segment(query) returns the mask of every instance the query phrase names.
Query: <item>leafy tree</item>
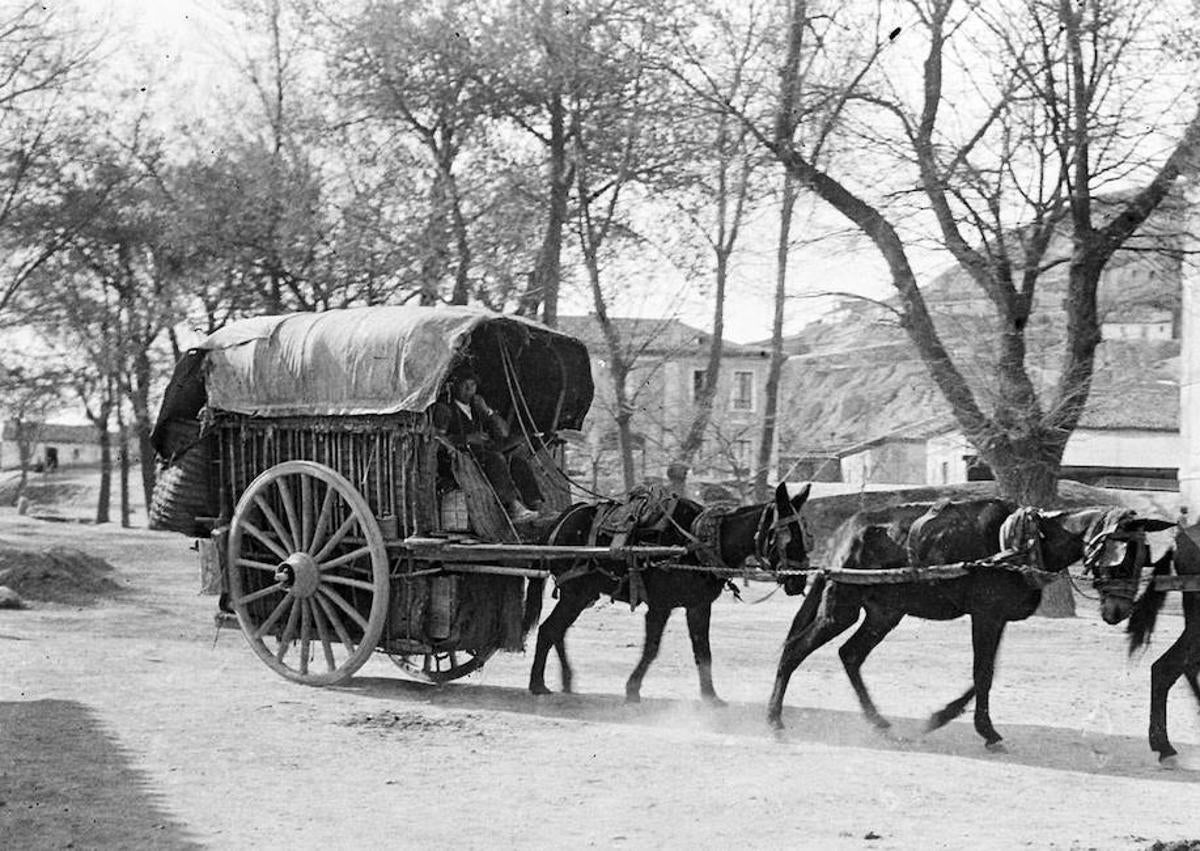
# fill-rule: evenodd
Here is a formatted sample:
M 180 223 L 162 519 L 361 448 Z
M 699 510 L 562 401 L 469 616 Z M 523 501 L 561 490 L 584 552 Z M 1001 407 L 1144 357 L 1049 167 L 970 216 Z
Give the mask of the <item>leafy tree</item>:
M 478 19 L 472 3 L 454 2 L 435 7 L 416 0 L 388 3 L 369 2 L 363 12 L 355 14 L 342 33 L 338 57 L 339 73 L 347 85 L 349 99 L 359 107 L 351 122 L 397 128 L 424 152 L 430 171 L 425 226 L 418 239 L 420 244 L 419 297 L 424 304 L 440 301 L 439 284 L 448 277 L 452 280 L 449 302 L 465 305 L 471 292 L 472 250 L 467 212 L 458 172 L 464 150 L 493 106 L 480 83 L 476 62 Z M 405 136 L 388 132 L 393 145 Z
M 17 292 L 44 263 L 64 247 L 76 227 L 92 213 L 88 207 L 75 208 L 72 218 L 56 220 L 54 227 L 48 227 L 41 213 L 59 173 L 78 148 L 84 126 L 78 95 L 94 65 L 98 42 L 84 38 L 82 24 L 72 16 L 73 7 L 30 2 L 6 5 L 0 12 L 0 250 L 0 312 L 8 307 Z
M 672 7 L 669 2 L 642 3 L 631 0 L 572 0 L 566 3 L 549 0 L 510 0 L 482 32 L 480 78 L 496 113 L 525 134 L 543 153 L 542 191 L 528 199 L 544 212 L 542 235 L 535 260 L 519 298 L 518 313 L 540 317 L 547 325 L 556 325 L 564 271 L 564 234 L 571 217 L 572 188 L 577 188 L 576 158 L 586 123 L 602 115 L 647 62 L 637 47 L 663 38 Z M 632 68 L 621 67 L 626 60 L 636 63 Z M 634 103 L 633 90 L 624 90 Z
M 120 403 L 113 398 L 113 387 L 129 402 L 141 461 L 141 483 L 147 506 L 154 485 L 155 459 L 150 437 L 154 421 L 151 400 L 159 373 L 157 349 L 167 330 L 181 319 L 179 291 L 186 267 L 186 255 L 176 243 L 170 210 L 158 176 L 163 172 L 161 140 L 143 132 L 139 120 L 119 135 L 96 140 L 80 164 L 64 177 L 56 193 L 62 206 L 45 210 L 48 216 L 72 217 L 74 199 L 84 199 L 98 211 L 92 219 L 76 229 L 67 248 L 40 269 L 36 286 L 24 295 L 22 307 L 27 320 L 48 330 L 71 351 L 87 356 L 77 387 L 97 403 L 89 414 L 99 427 Z

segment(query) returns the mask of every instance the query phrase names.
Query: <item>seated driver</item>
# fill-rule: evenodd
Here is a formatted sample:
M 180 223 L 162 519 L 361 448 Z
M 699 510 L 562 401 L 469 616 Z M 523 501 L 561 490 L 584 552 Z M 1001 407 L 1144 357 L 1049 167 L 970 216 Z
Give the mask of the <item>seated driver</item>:
M 444 440 L 458 450 L 470 452 L 488 479 L 512 520 L 518 522 L 536 519 L 543 500 L 528 461 L 522 454 L 511 450 L 516 447 L 510 437 L 508 425 L 478 392 L 478 378 L 469 368 L 461 367 L 453 372 L 449 380 L 450 401 L 437 401 L 432 408 L 432 426 Z M 439 460 L 439 476 L 450 477 Z

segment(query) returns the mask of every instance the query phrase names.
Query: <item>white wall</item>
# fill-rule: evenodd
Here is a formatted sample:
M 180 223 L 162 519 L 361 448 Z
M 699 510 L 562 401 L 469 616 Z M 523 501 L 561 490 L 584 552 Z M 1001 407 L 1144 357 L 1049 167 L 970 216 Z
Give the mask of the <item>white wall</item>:
M 860 485 L 871 481 L 871 476 L 873 461 L 871 450 L 867 449 L 862 451 L 844 455 L 840 460 L 841 478 L 844 483 L 854 485 Z
M 961 433 L 952 432 L 930 438 L 926 444 L 926 483 L 934 485 L 965 482 L 967 478 L 967 465 L 963 456 L 978 454 Z
M 1062 464 L 1066 466 L 1103 466 L 1137 468 L 1158 468 L 1175 466 L 1183 455 L 1184 440 L 1180 433 L 1132 430 L 1097 430 L 1079 429 L 1074 432 L 1065 449 Z M 962 456 L 978 454 L 960 433 L 954 432 L 931 438 L 926 445 L 926 480 L 928 484 L 960 483 L 967 481 L 967 466 Z
M 1066 446 L 1062 463 L 1066 466 L 1106 466 L 1136 468 L 1158 468 L 1175 466 L 1183 454 L 1183 439 L 1178 433 L 1129 430 L 1093 430 L 1077 429 Z
M 95 465 L 100 463 L 100 448 L 98 444 L 77 444 L 49 441 L 48 445 L 55 447 L 58 451 L 59 468 L 84 465 Z M 10 470 L 20 468 L 19 445 L 14 441 L 2 440 L 0 444 L 0 469 Z M 29 463 L 31 467 L 45 458 L 45 448 L 48 442 L 36 442 L 32 447 Z M 116 449 L 114 445 L 114 461 Z

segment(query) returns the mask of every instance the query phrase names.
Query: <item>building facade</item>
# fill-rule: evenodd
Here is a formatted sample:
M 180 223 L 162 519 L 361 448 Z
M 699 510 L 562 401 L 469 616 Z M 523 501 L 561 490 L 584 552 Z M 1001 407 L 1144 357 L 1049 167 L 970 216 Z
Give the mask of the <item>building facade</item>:
M 50 470 L 71 467 L 100 464 L 100 449 L 97 430 L 94 426 L 45 423 L 26 423 L 22 426 L 29 453 L 27 462 L 30 469 Z M 21 442 L 17 423 L 7 420 L 0 431 L 0 469 L 9 470 L 21 468 Z
M 639 480 L 665 480 L 669 466 L 675 461 L 696 412 L 696 401 L 703 388 L 712 335 L 676 320 L 613 318 L 625 361 L 632 364 L 626 385 L 633 435 L 635 466 Z M 696 482 L 721 482 L 736 488 L 751 481 L 757 461 L 770 351 L 725 341 L 711 420 L 689 470 L 689 477 Z M 572 472 L 601 484 L 621 475 L 616 423 L 617 407 L 613 379 L 609 364 L 610 349 L 594 316 L 560 316 L 557 328 L 584 341 L 589 348 L 596 396 L 582 434 L 573 441 L 569 461 Z

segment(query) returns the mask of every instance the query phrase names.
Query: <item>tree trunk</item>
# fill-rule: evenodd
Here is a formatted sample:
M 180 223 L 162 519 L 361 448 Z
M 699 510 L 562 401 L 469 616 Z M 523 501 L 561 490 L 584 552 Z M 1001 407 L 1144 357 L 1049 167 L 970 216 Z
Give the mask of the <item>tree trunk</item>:
M 783 350 L 783 332 L 784 310 L 791 224 L 796 198 L 796 187 L 791 175 L 785 172 L 783 176 L 783 186 L 777 247 L 777 262 L 770 363 L 766 384 L 762 428 L 753 488 L 754 501 L 765 502 L 770 498 L 770 486 L 768 480 L 774 450 L 780 380 L 783 366 L 786 360 Z
M 451 298 L 451 305 L 466 305 L 470 297 L 470 271 L 473 257 L 471 250 L 467 223 L 463 213 L 456 180 L 452 173 L 449 177 L 449 184 L 451 207 L 451 214 L 457 257 L 454 286 Z
M 1048 507 L 1057 503 L 1057 484 L 1061 458 L 1061 447 L 1057 449 L 1058 458 L 1054 457 L 1053 449 L 1048 458 L 1046 451 L 1030 445 L 1020 458 L 1014 451 L 994 460 L 993 470 L 1000 495 L 1021 505 Z M 1076 612 L 1073 587 L 1068 576 L 1064 575 L 1043 589 L 1041 604 L 1035 614 L 1046 617 L 1074 617 Z
M 561 269 L 562 237 L 568 215 L 569 188 L 572 178 L 568 171 L 565 109 L 561 96 L 555 96 L 550 103 L 550 135 L 548 149 L 548 175 L 549 201 L 545 234 L 526 291 L 521 295 L 518 313 L 527 316 L 536 316 L 541 306 L 544 325 L 556 327 Z
M 98 430 L 98 440 L 100 452 L 100 478 L 96 512 L 96 524 L 110 523 L 110 514 L 113 464 L 111 436 L 107 428 L 107 416 L 105 415 L 102 423 L 99 418 L 93 421 Z
M 637 484 L 637 474 L 633 454 L 633 437 L 630 422 L 632 417 L 628 414 L 619 414 L 616 419 L 618 431 L 618 440 L 621 457 L 624 486 L 627 493 Z
M 148 508 L 151 503 L 156 475 L 155 452 L 151 437 L 154 421 L 148 401 L 152 370 L 147 352 L 143 350 L 136 353 L 134 357 L 134 372 L 129 399 L 131 405 L 138 448 L 144 504 Z
M 680 448 L 679 457 L 676 462 L 690 469 L 696 455 L 700 449 L 711 421 L 723 353 L 724 306 L 727 280 L 729 250 L 717 250 L 716 279 L 713 333 L 706 365 L 704 386 L 696 399 L 696 408 L 692 422 Z
M 448 200 L 445 175 L 439 170 L 435 174 L 430 188 L 429 217 L 423 230 L 422 260 L 420 264 L 419 299 L 421 305 L 433 305 L 438 302 L 440 285 L 448 267 L 449 245 L 449 227 L 447 211 Z
M 14 503 L 15 504 L 25 492 L 27 488 L 32 450 L 30 442 L 24 434 L 25 424 L 17 419 L 14 424 L 17 435 L 17 444 L 20 469 L 20 475 Z
M 129 528 L 130 508 L 130 466 L 128 430 L 123 411 L 123 405 L 119 404 L 117 408 L 120 506 L 121 528 Z

